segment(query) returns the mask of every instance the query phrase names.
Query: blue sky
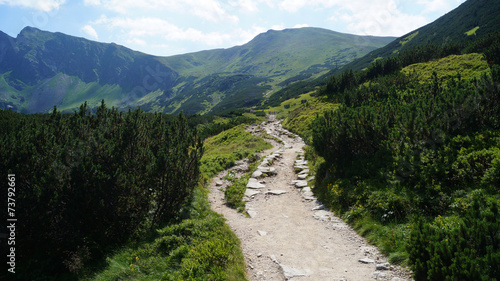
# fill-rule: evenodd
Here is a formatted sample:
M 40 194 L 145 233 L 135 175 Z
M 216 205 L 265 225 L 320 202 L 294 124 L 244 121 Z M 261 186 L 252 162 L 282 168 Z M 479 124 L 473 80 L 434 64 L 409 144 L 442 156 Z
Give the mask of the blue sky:
M 280 30 L 285 28 L 312 27 L 319 27 L 341 32 L 362 35 L 393 36 L 401 36 L 434 20 L 457 7 L 466 0 L 266 0 L 81 0 L 0 0 L 0 30 L 15 38 L 24 26 L 32 26 L 46 31 L 60 32 L 97 41 L 110 43 L 114 42 L 132 49 L 155 55 L 167 56 L 217 48 L 226 48 L 246 43 L 257 35 L 270 29 Z

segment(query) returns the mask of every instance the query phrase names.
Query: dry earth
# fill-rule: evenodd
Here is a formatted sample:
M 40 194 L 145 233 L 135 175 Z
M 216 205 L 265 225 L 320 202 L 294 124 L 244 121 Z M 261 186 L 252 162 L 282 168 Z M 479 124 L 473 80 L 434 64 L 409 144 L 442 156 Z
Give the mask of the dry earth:
M 247 266 L 247 279 L 252 280 L 372 280 L 410 280 L 410 273 L 406 270 L 388 264 L 385 257 L 379 253 L 376 247 L 370 245 L 344 222 L 329 211 L 308 192 L 303 192 L 292 183 L 298 176 L 295 172 L 294 166 L 299 155 L 303 155 L 304 142 L 300 138 L 282 129 L 281 124 L 271 119 L 264 124 L 248 127 L 249 131 L 256 133 L 260 130 L 265 130 L 271 135 L 283 140 L 284 144 L 279 144 L 273 141 L 274 148 L 261 154 L 265 156 L 277 151 L 282 151 L 282 155 L 272 165 L 278 174 L 259 179 L 266 187 L 254 190 L 261 192 L 247 199 L 246 209 L 250 217 L 226 206 L 224 198 L 224 190 L 228 183 L 222 179 L 228 172 L 222 172 L 212 181 L 210 199 L 212 209 L 225 216 L 228 224 L 240 239 Z M 231 168 L 239 172 L 244 172 L 249 166 L 242 160 L 238 166 Z M 283 195 L 274 195 L 267 193 L 274 190 L 287 191 Z

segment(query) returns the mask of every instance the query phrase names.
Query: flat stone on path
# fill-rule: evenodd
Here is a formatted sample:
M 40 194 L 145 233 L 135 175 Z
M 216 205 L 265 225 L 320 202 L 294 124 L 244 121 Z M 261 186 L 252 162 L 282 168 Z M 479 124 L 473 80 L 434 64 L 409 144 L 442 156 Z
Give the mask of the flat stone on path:
M 359 262 L 366 264 L 370 264 L 375 263 L 375 260 L 367 258 L 362 258 L 364 259 L 360 259 Z
M 263 173 L 261 172 L 263 171 L 257 170 L 256 171 L 252 173 L 252 178 L 257 178 L 261 177 Z
M 292 183 L 298 188 L 302 188 L 307 186 L 307 181 L 303 180 L 294 180 Z
M 255 218 L 257 216 L 257 212 L 251 209 L 249 209 L 248 208 L 247 213 L 250 217 L 251 218 Z
M 294 277 L 304 276 L 308 276 L 312 274 L 313 273 L 309 270 L 303 270 L 295 269 L 291 267 L 281 264 L 280 265 L 280 266 L 283 272 L 284 276 L 287 280 Z
M 288 191 L 282 190 L 271 190 L 267 191 L 268 194 L 277 195 L 281 195 L 286 193 Z
M 267 232 L 263 231 L 259 231 L 261 230 L 257 231 L 257 233 L 261 236 L 266 236 L 267 234 Z
M 322 221 L 327 221 L 331 220 L 331 215 L 329 211 L 323 210 L 318 210 L 320 211 L 316 211 L 313 216 L 316 219 Z
M 264 188 L 265 186 L 265 185 L 260 183 L 257 179 L 253 178 L 250 178 L 248 182 L 246 187 L 249 188 L 253 189 L 257 189 Z
M 258 191 L 249 189 L 248 188 L 245 192 L 245 196 L 250 197 L 251 197 L 262 192 Z

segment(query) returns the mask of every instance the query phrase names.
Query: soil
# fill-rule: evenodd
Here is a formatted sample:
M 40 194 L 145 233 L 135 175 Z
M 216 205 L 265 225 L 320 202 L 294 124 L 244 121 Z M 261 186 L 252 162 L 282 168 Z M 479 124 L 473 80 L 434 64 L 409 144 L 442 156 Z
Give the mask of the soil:
M 271 117 L 269 121 L 262 124 L 250 126 L 248 130 L 254 133 L 264 129 L 273 136 L 283 141 L 282 145 L 272 140 L 274 148 L 261 153 L 262 158 L 282 148 L 282 157 L 273 162 L 272 167 L 276 168 L 277 174 L 262 179 L 265 185 L 260 194 L 247 198 L 246 209 L 250 216 L 225 205 L 224 190 L 229 182 L 222 180 L 228 171 L 223 172 L 213 179 L 209 198 L 213 210 L 221 214 L 227 219 L 227 223 L 240 239 L 247 266 L 247 276 L 248 280 L 358 280 L 411 280 L 411 273 L 406 269 L 387 264 L 387 259 L 373 246 L 369 244 L 348 225 L 329 211 L 318 201 L 307 196 L 291 183 L 298 178 L 293 166 L 299 155 L 303 155 L 304 142 L 301 138 L 282 129 L 280 122 Z M 249 167 L 244 160 L 231 169 L 242 174 Z M 270 190 L 283 190 L 287 192 L 278 196 L 265 193 Z

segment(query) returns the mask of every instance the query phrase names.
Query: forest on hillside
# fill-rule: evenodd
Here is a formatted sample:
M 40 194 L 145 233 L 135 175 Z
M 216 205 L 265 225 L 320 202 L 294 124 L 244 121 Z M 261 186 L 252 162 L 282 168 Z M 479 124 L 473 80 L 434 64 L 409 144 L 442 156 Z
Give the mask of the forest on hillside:
M 500 197 L 500 33 L 496 32 L 467 46 L 455 44 L 441 46 L 429 44 L 414 48 L 388 59 L 377 61 L 364 71 L 359 72 L 347 71 L 331 78 L 317 93 L 332 102 L 341 104 L 338 110 L 326 112 L 311 124 L 314 150 L 325 159 L 318 171 L 315 192 L 321 200 L 368 236 L 372 232 L 379 237 L 375 240 L 393 262 L 407 262 L 413 268 L 415 280 L 495 280 L 500 274 Z M 411 64 L 423 63 L 457 54 L 482 53 L 490 70 L 478 77 L 462 77 L 461 72 L 450 73 L 446 78 L 433 71 L 427 81 L 418 76 L 423 73 L 402 73 L 402 68 Z

